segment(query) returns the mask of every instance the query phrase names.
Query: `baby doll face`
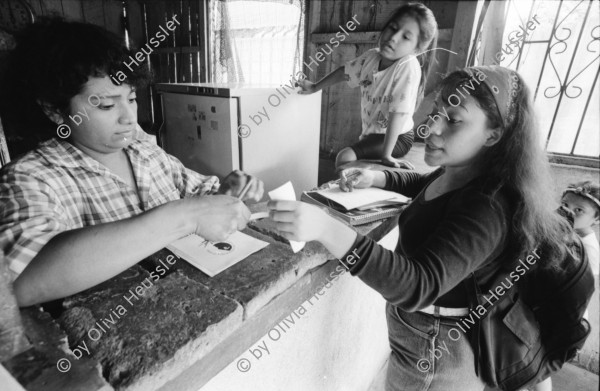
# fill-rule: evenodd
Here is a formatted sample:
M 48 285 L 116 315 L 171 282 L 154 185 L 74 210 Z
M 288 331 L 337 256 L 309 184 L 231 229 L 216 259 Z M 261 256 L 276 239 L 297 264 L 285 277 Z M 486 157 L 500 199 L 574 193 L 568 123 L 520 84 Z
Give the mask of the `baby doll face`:
M 486 148 L 496 143 L 501 135 L 500 130 L 490 128 L 486 114 L 477 104 L 471 96 L 461 100 L 460 104 L 455 107 L 444 104 L 438 96 L 433 113 L 443 113 L 437 116 L 435 121 L 430 118 L 427 124 L 430 132 L 425 141 L 425 162 L 431 166 L 440 166 L 457 167 L 477 164 L 476 160 Z
M 85 147 L 99 153 L 112 153 L 118 151 L 131 143 L 135 134 L 137 121 L 137 106 L 135 90 L 129 84 L 113 85 L 108 76 L 102 77 L 90 77 L 79 94 L 74 96 L 70 102 L 71 117 L 77 118 L 75 122 L 70 117 L 65 118 L 71 130 L 71 142 L 76 145 Z
M 419 26 L 417 22 L 413 17 L 408 16 L 404 16 L 396 20 L 391 21 L 381 34 L 379 42 L 380 55 L 389 60 L 394 61 L 407 55 L 415 53 L 419 40 Z
M 599 222 L 599 216 L 597 216 L 597 208 L 594 203 L 587 199 L 571 192 L 567 192 L 563 197 L 560 203 L 574 213 L 574 229 L 585 229 L 591 227 Z

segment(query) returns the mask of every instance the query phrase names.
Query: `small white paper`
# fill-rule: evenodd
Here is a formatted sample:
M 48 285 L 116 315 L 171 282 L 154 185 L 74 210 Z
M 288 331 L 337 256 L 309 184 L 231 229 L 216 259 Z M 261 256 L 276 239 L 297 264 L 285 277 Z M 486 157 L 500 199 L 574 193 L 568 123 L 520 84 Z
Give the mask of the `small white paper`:
M 268 194 L 271 200 L 295 201 L 296 199 L 295 192 L 292 183 L 289 181 L 283 185 L 269 192 Z M 304 247 L 306 242 L 301 242 L 289 240 L 293 253 L 296 253 Z
M 269 212 L 265 211 L 260 211 L 251 214 L 250 219 L 252 221 L 261 219 L 266 218 L 269 216 Z
M 166 247 L 172 252 L 211 277 L 216 275 L 270 244 L 237 231 L 223 241 L 219 242 L 210 242 L 195 234 L 189 235 L 174 242 Z

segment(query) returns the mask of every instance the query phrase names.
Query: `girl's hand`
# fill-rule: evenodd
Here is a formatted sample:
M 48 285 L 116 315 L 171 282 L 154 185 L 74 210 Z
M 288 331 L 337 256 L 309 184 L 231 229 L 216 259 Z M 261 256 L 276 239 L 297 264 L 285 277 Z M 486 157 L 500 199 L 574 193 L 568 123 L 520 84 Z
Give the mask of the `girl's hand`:
M 297 93 L 302 94 L 311 94 L 317 92 L 318 90 L 316 87 L 316 83 L 314 83 L 308 80 L 304 79 L 305 80 L 299 80 L 296 84 L 297 86 L 301 88 L 301 90 Z
M 351 192 L 355 188 L 359 189 L 364 188 L 372 187 L 374 182 L 374 172 L 370 170 L 364 169 L 354 168 L 343 170 L 340 173 L 340 180 L 339 185 L 341 190 L 347 192 Z
M 325 229 L 327 221 L 332 218 L 324 211 L 313 205 L 298 201 L 291 201 L 271 200 L 267 206 L 270 211 L 269 218 L 276 223 L 276 228 L 281 235 L 288 240 L 301 241 L 307 241 L 320 240 L 323 236 L 323 230 Z
M 248 200 L 260 201 L 264 192 L 264 186 L 262 181 L 255 177 L 247 174 L 239 170 L 234 170 L 225 178 L 223 180 L 217 193 L 239 198 L 243 201 Z M 248 184 L 248 188 L 244 191 L 244 190 Z
M 414 165 L 413 165 L 409 162 L 405 160 L 399 160 L 394 158 L 390 156 L 384 156 L 381 160 L 382 164 L 386 166 L 397 168 L 403 168 L 413 170 L 415 169 Z

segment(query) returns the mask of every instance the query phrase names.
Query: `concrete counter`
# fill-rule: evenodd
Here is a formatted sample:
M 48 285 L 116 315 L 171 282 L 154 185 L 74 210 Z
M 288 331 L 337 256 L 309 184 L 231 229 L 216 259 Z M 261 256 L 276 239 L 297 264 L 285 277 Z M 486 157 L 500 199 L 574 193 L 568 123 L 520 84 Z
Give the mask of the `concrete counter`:
M 302 308 L 303 303 L 313 297 L 311 304 L 319 299 L 329 287 L 338 261 L 319 243 L 311 242 L 299 253 L 293 254 L 287 242 L 276 235 L 266 221 L 259 221 L 247 228 L 244 232 L 259 239 L 269 242 L 269 246 L 211 279 L 164 248 L 113 279 L 64 300 L 54 319 L 37 306 L 21 310 L 24 331 L 31 345 L 29 349 L 2 363 L 26 390 L 116 389 L 137 390 L 197 390 L 209 382 L 206 389 L 220 389 L 223 376 L 218 374 L 237 366 L 237 373 L 246 376 L 232 381 L 245 383 L 248 390 L 256 389 L 245 382 L 251 377 L 263 376 L 257 368 L 249 375 L 244 367 L 252 362 L 235 359 L 254 350 L 254 362 L 258 354 L 252 346 L 266 335 L 275 338 L 274 326 L 283 334 L 305 315 L 309 308 Z M 393 229 L 396 223 L 394 219 L 359 227 L 358 231 L 379 240 Z M 298 351 L 319 349 L 314 338 L 296 339 L 289 336 L 290 350 Z M 285 373 L 270 373 L 283 389 L 287 387 Z M 325 332 L 320 325 L 314 324 L 309 327 L 314 335 Z M 272 364 L 283 361 L 289 357 L 271 358 Z M 354 303 L 357 299 L 346 293 L 347 299 Z M 333 289 L 326 294 L 331 298 L 336 297 Z M 313 319 L 319 310 L 310 310 Z M 357 280 L 346 275 L 344 281 Z

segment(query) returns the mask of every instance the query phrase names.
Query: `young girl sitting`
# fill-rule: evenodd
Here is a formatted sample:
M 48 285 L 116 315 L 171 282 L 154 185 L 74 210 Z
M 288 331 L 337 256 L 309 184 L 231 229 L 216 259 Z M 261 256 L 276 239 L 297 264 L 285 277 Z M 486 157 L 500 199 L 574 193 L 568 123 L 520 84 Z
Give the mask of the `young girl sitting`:
M 285 238 L 292 240 L 321 242 L 349 271 L 382 295 L 386 299 L 389 339 L 392 351 L 387 372 L 386 390 L 483 390 L 484 384 L 475 374 L 474 354 L 469 342 L 468 330 L 458 337 L 449 335 L 459 318 L 468 314 L 469 301 L 463 281 L 473 273 L 483 291 L 499 269 L 516 265 L 520 256 L 530 254 L 539 244 L 550 250 L 539 264 L 553 262 L 566 254 L 562 241 L 564 220 L 554 212 L 553 201 L 546 189 L 550 187 L 549 165 L 539 142 L 529 90 L 518 73 L 497 66 L 468 68 L 451 74 L 443 81 L 436 101 L 437 110 L 445 110 L 446 116 L 428 122 L 430 133 L 426 139 L 425 163 L 441 167 L 429 174 L 351 169 L 359 175 L 350 181 L 343 174 L 340 185 L 344 189 L 378 187 L 402 193 L 414 199 L 399 217 L 400 238 L 395 251 L 390 251 L 314 206 L 300 202 L 270 201 L 271 217 Z M 448 351 L 437 357 L 433 354 L 438 346 L 447 347 Z M 465 95 L 463 99 L 457 93 L 458 89 Z
M 199 174 L 186 168 L 177 160 L 149 141 L 137 127 L 136 87 L 145 80 L 144 66 L 134 69 L 123 83 L 115 84 L 110 76 L 124 70 L 123 64 L 133 53 L 124 46 L 123 39 L 95 25 L 53 20 L 30 26 L 21 36 L 11 59 L 9 96 L 18 119 L 32 130 L 44 131 L 46 141 L 0 170 L 0 248 L 15 275 L 14 290 L 19 306 L 26 306 L 61 298 L 91 287 L 116 275 L 179 238 L 195 233 L 209 240 L 219 241 L 246 225 L 250 214 L 243 202 L 235 198 L 247 183 L 246 199 L 260 199 L 263 193 L 261 181 L 240 172 L 233 173 L 220 184 L 218 178 Z
M 437 24 L 432 12 L 421 3 L 409 3 L 400 7 L 387 22 L 380 36 L 379 47 L 370 50 L 331 73 L 315 84 L 307 80 L 298 82 L 304 93 L 312 93 L 348 79 L 350 87 L 361 86 L 361 106 L 362 132 L 359 141 L 350 147 L 342 149 L 338 154 L 336 160 L 336 168 L 359 159 L 381 159 L 382 164 L 393 167 L 415 168 L 408 162 L 396 159 L 407 154 L 412 146 L 414 137 L 412 116 L 423 94 L 427 75 L 435 52 L 430 50 L 426 55 L 420 56 L 427 49 L 435 46 L 437 38 Z

